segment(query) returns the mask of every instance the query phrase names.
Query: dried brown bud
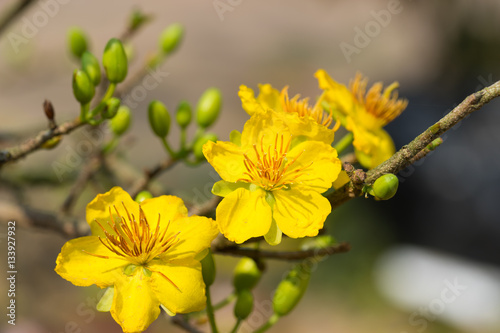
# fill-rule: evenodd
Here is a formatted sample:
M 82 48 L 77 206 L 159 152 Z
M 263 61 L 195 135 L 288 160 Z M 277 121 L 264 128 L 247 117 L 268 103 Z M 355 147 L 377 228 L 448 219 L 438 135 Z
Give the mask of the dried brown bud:
M 54 110 L 53 106 L 51 102 L 47 100 L 45 100 L 43 104 L 43 107 L 45 114 L 50 121 L 54 120 Z

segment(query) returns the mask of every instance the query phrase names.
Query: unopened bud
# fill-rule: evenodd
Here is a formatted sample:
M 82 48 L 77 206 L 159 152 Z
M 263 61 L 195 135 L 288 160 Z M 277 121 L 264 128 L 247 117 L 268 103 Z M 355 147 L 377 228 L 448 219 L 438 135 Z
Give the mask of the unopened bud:
M 163 53 L 168 54 L 172 52 L 177 48 L 181 41 L 183 37 L 184 31 L 184 27 L 178 23 L 174 23 L 165 28 L 161 34 L 159 40 L 159 46 Z
M 79 70 L 75 70 L 73 76 L 73 84 L 72 82 L 74 96 L 80 104 L 85 104 L 89 103 L 92 99 L 95 93 L 95 88 L 93 84 L 88 76 L 85 71 Z
M 140 192 L 136 195 L 135 200 L 136 202 L 140 203 L 145 200 L 153 198 L 152 194 L 148 191 L 145 190 Z
M 82 55 L 81 59 L 82 69 L 82 70 L 86 72 L 92 82 L 94 86 L 96 86 L 100 83 L 101 77 L 101 71 L 99 63 L 96 57 L 91 53 L 87 51 L 85 51 Z
M 117 113 L 120 106 L 121 100 L 115 97 L 112 97 L 106 101 L 106 104 L 102 112 L 102 116 L 106 119 L 110 119 L 114 117 Z
M 206 256 L 201 260 L 202 268 L 202 276 L 205 283 L 207 287 L 208 287 L 214 283 L 216 274 L 216 269 L 215 264 L 211 250 L 209 250 Z
M 253 301 L 254 299 L 251 291 L 245 289 L 240 291 L 237 295 L 237 299 L 234 308 L 234 314 L 237 319 L 242 320 L 246 319 L 249 316 L 253 309 Z
M 193 146 L 193 153 L 197 160 L 201 160 L 205 158 L 203 152 L 203 146 L 209 141 L 211 141 L 216 142 L 218 138 L 217 135 L 210 133 L 204 135 L 196 140 Z
M 373 195 L 376 199 L 383 200 L 387 200 L 393 197 L 396 193 L 398 188 L 399 182 L 398 177 L 393 174 L 385 174 L 377 179 L 373 184 L 372 189 L 369 193 Z
M 108 41 L 108 42 L 105 48 L 102 61 L 108 80 L 112 83 L 118 83 L 122 82 L 125 78 L 127 74 L 128 68 L 128 63 L 126 54 L 123 46 L 120 40 L 113 38 Z
M 222 96 L 220 90 L 216 88 L 209 88 L 203 93 L 198 102 L 197 107 L 196 113 L 197 121 L 198 125 L 202 128 L 206 128 L 213 124 L 217 118 L 220 112 L 222 104 Z
M 281 281 L 277 288 L 273 298 L 273 308 L 275 313 L 280 316 L 287 315 L 299 302 L 306 290 L 310 279 L 310 267 L 306 265 L 297 264 L 288 274 L 285 279 Z
M 260 279 L 262 274 L 257 264 L 254 259 L 245 257 L 240 260 L 236 266 L 234 271 L 233 284 L 237 292 L 245 289 L 250 290 L 254 288 Z
M 131 121 L 131 113 L 130 109 L 126 106 L 122 105 L 118 110 L 116 114 L 110 121 L 110 127 L 113 132 L 116 136 L 121 136 L 129 128 Z
M 171 118 L 170 120 L 170 115 L 167 109 L 164 104 L 156 100 L 150 102 L 148 109 L 148 114 L 150 125 L 156 135 L 161 138 L 165 138 L 169 133 Z
M 43 106 L 44 112 L 49 121 L 53 121 L 54 119 L 54 109 L 52 104 L 49 100 L 45 100 L 43 104 Z
M 80 28 L 74 27 L 68 30 L 67 37 L 70 51 L 76 58 L 80 58 L 84 52 L 88 49 L 88 45 L 87 38 L 84 32 Z
M 49 150 L 54 148 L 59 144 L 61 140 L 61 136 L 56 136 L 44 142 L 41 146 L 41 148 Z
M 190 124 L 192 116 L 192 112 L 190 104 L 186 101 L 183 101 L 178 105 L 176 115 L 176 120 L 179 125 L 181 128 L 185 128 Z

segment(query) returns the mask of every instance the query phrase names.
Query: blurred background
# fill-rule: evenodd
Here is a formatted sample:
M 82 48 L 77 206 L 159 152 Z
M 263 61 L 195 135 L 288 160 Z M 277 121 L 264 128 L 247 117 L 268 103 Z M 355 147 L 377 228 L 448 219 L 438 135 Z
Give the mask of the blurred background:
M 369 77 L 371 82 L 400 82 L 400 95 L 410 100 L 407 110 L 386 128 L 399 149 L 461 102 L 468 95 L 500 79 L 500 2 L 494 0 L 416 1 L 407 0 L 311 1 L 142 1 L 44 0 L 35 2 L 0 35 L 0 148 L 9 147 L 47 127 L 41 106 L 45 98 L 53 102 L 58 123 L 77 117 L 80 109 L 71 92 L 71 74 L 78 65 L 69 55 L 65 36 L 69 27 L 80 26 L 91 38 L 91 49 L 100 58 L 107 40 L 121 34 L 133 9 L 139 8 L 155 18 L 130 41 L 134 49 L 133 73 L 157 47 L 158 34 L 174 21 L 185 25 L 186 33 L 181 47 L 160 68 L 164 75 L 156 88 L 148 91 L 144 100 L 132 99 L 133 126 L 117 150 L 131 164 L 125 172 L 139 178 L 142 168 L 154 166 L 166 156 L 161 144 L 148 128 L 146 106 L 151 99 L 162 100 L 172 112 L 182 99 L 195 103 L 206 87 L 220 87 L 224 98 L 223 114 L 211 130 L 227 141 L 231 130 L 240 129 L 247 118 L 236 92 L 242 83 L 256 90 L 259 83 L 270 83 L 278 89 L 290 85 L 289 94 L 315 98 L 321 93 L 312 74 L 321 67 L 339 82 L 347 84 L 358 70 Z M 500 332 L 500 211 L 499 206 L 500 170 L 500 101 L 494 101 L 444 135 L 444 142 L 434 153 L 401 172 L 398 195 L 385 203 L 359 197 L 333 212 L 326 223 L 327 231 L 338 240 L 351 242 L 352 251 L 327 258 L 315 268 L 308 292 L 293 313 L 279 321 L 270 332 L 378 332 L 481 333 Z M 17 221 L 17 326 L 0 323 L 1 332 L 120 332 L 109 314 L 95 312 L 98 288 L 77 288 L 54 273 L 55 259 L 66 239 L 51 231 L 21 227 L 24 221 Z M 0 201 L 7 206 L 25 206 L 57 213 L 78 174 L 78 164 L 60 178 L 53 167 L 54 160 L 63 163 L 82 140 L 90 140 L 84 130 L 77 130 L 53 150 L 37 152 L 5 168 L 0 175 Z M 178 165 L 154 182 L 155 194 L 168 192 L 195 203 L 208 199 L 211 185 L 219 178 L 208 164 L 195 168 Z M 250 318 L 248 326 L 260 326 L 266 316 L 266 305 L 289 263 L 270 261 L 267 272 L 255 291 L 257 315 Z M 219 274 L 213 289 L 215 302 L 231 292 L 231 271 L 238 259 L 216 256 Z M 86 189 L 74 208 L 72 218 L 84 223 L 85 205 L 99 192 L 107 191 L 113 184 L 100 178 Z M 1 265 L 6 268 L 6 223 L 11 217 L 4 211 L 1 215 Z M 216 314 L 223 333 L 233 326 L 231 305 Z M 150 326 L 147 332 L 181 332 L 162 317 Z M 0 279 L 1 304 L 7 305 L 7 279 Z M 18 1 L 1 0 L 0 13 L 4 13 Z M 179 131 L 173 127 L 169 139 L 177 147 Z M 283 248 L 298 246 L 296 242 L 285 242 Z M 16 35 L 23 38 L 21 43 L 15 42 Z M 37 24 L 31 31 L 25 26 Z

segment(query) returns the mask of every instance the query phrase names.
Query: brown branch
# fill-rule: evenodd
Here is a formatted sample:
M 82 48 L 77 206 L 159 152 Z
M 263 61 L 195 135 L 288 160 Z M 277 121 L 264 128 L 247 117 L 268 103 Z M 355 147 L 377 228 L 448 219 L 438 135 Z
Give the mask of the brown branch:
M 11 8 L 9 12 L 3 15 L 2 19 L 0 21 L 0 36 L 12 21 L 13 22 L 16 18 L 18 16 L 26 9 L 32 4 L 36 1 L 33 0 L 20 0 L 16 5 Z
M 204 216 L 209 214 L 215 209 L 222 199 L 222 197 L 217 196 L 213 195 L 211 199 L 200 205 L 198 205 L 194 206 L 189 209 L 189 214 L 192 215 Z
M 146 189 L 150 181 L 154 178 L 158 176 L 158 175 L 174 166 L 178 160 L 171 158 L 167 158 L 157 165 L 151 169 L 144 170 L 144 177 L 138 180 L 131 188 L 129 192 L 132 198 L 133 198 L 141 191 Z
M 203 332 L 196 329 L 195 327 L 191 326 L 184 316 L 180 314 L 178 314 L 170 318 L 171 322 L 176 325 L 188 332 L 193 333 L 203 333 Z
M 350 245 L 344 242 L 339 244 L 323 248 L 318 248 L 309 250 L 297 251 L 271 251 L 239 247 L 238 245 L 215 247 L 211 251 L 224 255 L 239 256 L 244 256 L 256 259 L 262 258 L 293 261 L 294 260 L 302 260 L 319 256 L 321 257 L 335 254 L 348 252 L 350 249 Z
M 0 151 L 0 168 L 6 163 L 15 161 L 37 150 L 47 141 L 57 136 L 69 134 L 69 133 L 83 125 L 78 117 L 77 119 L 62 124 L 58 126 L 53 129 L 44 130 L 40 132 L 36 137 L 28 139 L 23 143 L 19 145 Z
M 362 180 L 351 177 L 351 181 L 342 188 L 335 191 L 327 197 L 330 201 L 333 209 L 341 205 L 355 197 L 362 195 L 362 188 L 364 184 L 371 184 L 382 175 L 388 173 L 397 173 L 424 156 L 435 148 L 440 144 L 438 139 L 442 134 L 450 129 L 466 117 L 500 95 L 500 80 L 490 86 L 483 89 L 469 96 L 445 116 L 413 140 L 408 144 L 404 146 L 389 159 L 366 173 L 366 178 Z M 362 173 L 364 170 L 356 170 L 352 171 Z

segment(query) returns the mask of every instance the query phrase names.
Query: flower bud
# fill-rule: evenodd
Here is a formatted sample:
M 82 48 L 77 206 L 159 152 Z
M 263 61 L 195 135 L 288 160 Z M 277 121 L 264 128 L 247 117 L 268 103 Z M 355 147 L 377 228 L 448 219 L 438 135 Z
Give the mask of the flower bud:
M 203 152 L 203 145 L 210 141 L 216 142 L 218 138 L 217 135 L 210 133 L 204 135 L 196 140 L 193 146 L 193 153 L 197 160 L 201 160 L 205 158 Z
M 80 58 L 82 55 L 88 48 L 87 38 L 85 34 L 81 29 L 76 27 L 73 27 L 68 30 L 67 37 L 68 42 L 70 51 L 76 58 Z
M 131 121 L 131 113 L 130 109 L 126 106 L 122 105 L 118 110 L 116 114 L 110 121 L 110 127 L 113 132 L 116 136 L 121 136 L 129 128 Z
M 176 120 L 179 125 L 181 128 L 185 128 L 190 124 L 192 116 L 192 112 L 190 104 L 186 101 L 183 101 L 178 105 L 176 115 Z
M 377 179 L 374 183 L 372 187 L 372 191 L 369 193 L 376 197 L 376 199 L 383 200 L 387 200 L 393 197 L 396 193 L 398 188 L 399 182 L 398 177 L 393 174 L 385 174 Z
M 184 31 L 184 27 L 178 23 L 174 23 L 165 28 L 161 34 L 159 40 L 159 46 L 163 53 L 168 54 L 172 52 L 177 48 L 181 41 L 183 37 Z
M 156 100 L 150 102 L 148 109 L 148 114 L 150 125 L 156 135 L 161 138 L 165 138 L 168 135 L 171 121 L 169 112 L 168 111 L 164 104 Z
M 288 273 L 285 279 L 281 281 L 277 288 L 273 298 L 273 309 L 276 314 L 280 316 L 287 315 L 299 302 L 306 290 L 310 279 L 310 267 L 306 265 L 298 264 Z
M 105 48 L 102 61 L 108 80 L 112 83 L 118 83 L 122 82 L 125 78 L 127 74 L 128 68 L 128 63 L 126 54 L 123 46 L 120 40 L 113 38 L 108 41 L 108 42 Z
M 196 114 L 197 120 L 198 125 L 202 128 L 206 128 L 213 124 L 217 118 L 219 114 L 221 108 L 222 102 L 222 98 L 220 90 L 216 88 L 209 88 L 203 93 L 198 102 Z
M 105 107 L 102 112 L 102 116 L 106 119 L 110 119 L 114 117 L 117 113 L 121 103 L 120 99 L 113 97 L 112 97 L 106 101 L 106 103 Z
M 85 104 L 89 103 L 92 99 L 95 93 L 95 88 L 87 74 L 81 70 L 75 70 L 73 76 L 73 80 L 72 84 L 74 96 L 80 104 Z
M 81 58 L 82 70 L 86 72 L 92 82 L 94 86 L 96 86 L 100 83 L 101 77 L 100 65 L 96 57 L 91 53 L 87 51 L 86 51 L 82 54 Z
M 152 194 L 148 191 L 145 190 L 140 192 L 136 195 L 135 200 L 136 202 L 140 203 L 145 200 L 148 199 L 153 198 Z
M 254 259 L 245 257 L 240 260 L 236 266 L 234 271 L 233 284 L 237 292 L 244 290 L 250 290 L 254 288 L 260 279 L 262 274 L 257 264 Z
M 146 23 L 151 20 L 151 16 L 145 14 L 141 11 L 136 9 L 132 13 L 129 19 L 129 30 L 132 31 L 136 30 Z
M 56 136 L 44 142 L 41 146 L 41 148 L 46 149 L 52 149 L 56 147 L 59 143 L 61 140 L 61 136 Z
M 237 299 L 234 308 L 234 315 L 237 319 L 242 320 L 246 319 L 249 316 L 253 309 L 253 296 L 251 291 L 245 289 L 240 291 L 237 295 Z
M 202 276 L 206 286 L 208 287 L 214 283 L 216 274 L 216 269 L 213 257 L 211 250 L 209 250 L 205 257 L 201 260 L 202 268 Z

